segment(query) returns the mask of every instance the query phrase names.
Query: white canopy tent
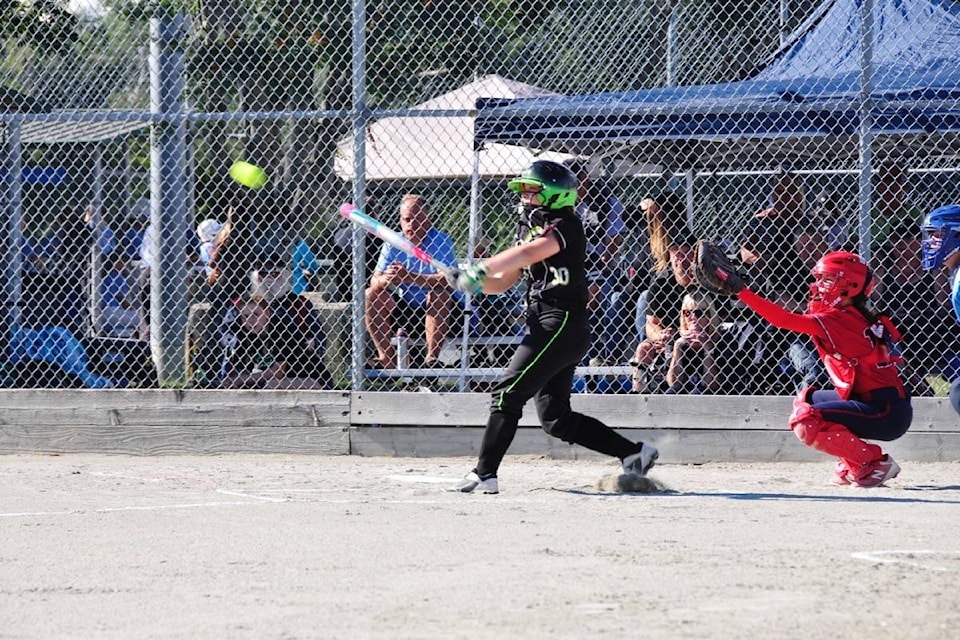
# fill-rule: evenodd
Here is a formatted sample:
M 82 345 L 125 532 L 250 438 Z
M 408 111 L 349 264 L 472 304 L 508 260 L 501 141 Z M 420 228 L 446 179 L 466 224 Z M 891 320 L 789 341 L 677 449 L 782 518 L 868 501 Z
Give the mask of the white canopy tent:
M 377 120 L 367 128 L 366 181 L 470 179 L 474 171 L 474 117 L 470 115 L 448 117 L 430 115 L 422 117 L 386 117 Z M 534 86 L 491 74 L 438 97 L 414 106 L 411 110 L 473 112 L 478 97 L 555 97 L 561 95 Z M 562 161 L 571 155 L 554 152 L 538 154 L 529 148 L 492 142 L 484 146 L 480 154 L 479 177 L 486 178 L 517 175 L 536 158 Z M 347 137 L 338 142 L 334 165 L 336 174 L 343 180 L 352 180 L 354 159 L 352 138 Z

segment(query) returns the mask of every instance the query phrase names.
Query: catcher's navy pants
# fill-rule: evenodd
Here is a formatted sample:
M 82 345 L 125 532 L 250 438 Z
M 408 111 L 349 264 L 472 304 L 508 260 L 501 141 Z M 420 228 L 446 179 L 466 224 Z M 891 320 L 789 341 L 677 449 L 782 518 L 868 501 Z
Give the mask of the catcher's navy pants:
M 892 441 L 902 436 L 908 429 L 911 423 L 913 414 L 909 397 L 901 397 L 899 391 L 893 388 L 882 388 L 872 392 L 869 399 L 859 399 L 841 400 L 839 395 L 833 390 L 817 390 L 812 395 L 812 406 L 820 412 L 825 420 L 842 425 L 859 438 L 882 441 Z

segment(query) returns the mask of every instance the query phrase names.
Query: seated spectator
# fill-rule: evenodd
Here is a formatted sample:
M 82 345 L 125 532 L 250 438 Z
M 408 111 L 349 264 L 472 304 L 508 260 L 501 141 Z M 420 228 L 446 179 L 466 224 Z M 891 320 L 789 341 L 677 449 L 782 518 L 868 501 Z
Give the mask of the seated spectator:
M 16 327 L 11 331 L 10 356 L 12 386 L 24 388 L 85 388 L 98 389 L 125 386 L 126 382 L 95 374 L 91 371 L 88 353 L 78 338 L 63 326 L 49 325 L 37 328 Z
M 239 305 L 236 322 L 230 337 L 228 354 L 225 361 L 222 388 L 295 389 L 327 389 L 331 387 L 331 381 L 322 361 L 321 349 L 305 350 L 312 340 L 304 336 L 293 317 L 277 311 L 275 306 L 260 298 L 252 298 Z
M 93 233 L 95 241 L 100 251 L 104 255 L 110 255 L 117 249 L 117 239 L 115 234 L 109 225 L 103 220 L 103 216 L 91 202 L 84 210 L 83 215 L 84 221 L 89 230 Z
M 607 180 L 593 175 L 587 158 L 573 158 L 563 162 L 578 179 L 578 194 L 576 210 L 582 222 L 587 242 L 586 267 L 593 339 L 588 354 L 591 366 L 602 366 L 612 363 L 619 355 L 617 347 L 619 332 L 619 323 L 611 321 L 619 310 L 618 303 L 620 278 L 617 270 L 619 256 L 625 230 L 623 204 L 613 193 Z
M 33 293 L 44 299 L 44 304 L 30 304 L 25 301 L 22 307 L 25 318 L 24 322 L 29 326 L 62 326 L 76 336 L 86 335 L 89 329 L 88 296 L 89 279 L 88 268 L 92 248 L 95 241 L 93 232 L 84 221 L 84 213 L 65 209 L 53 222 L 48 231 L 36 246 L 31 258 L 33 268 L 26 273 L 22 287 L 25 298 Z
M 720 324 L 716 310 L 704 291 L 692 291 L 685 294 L 683 298 L 677 339 L 673 343 L 671 359 L 666 375 L 667 393 L 703 393 L 716 391 L 717 386 L 717 369 L 713 354 L 713 349 L 718 340 Z
M 137 333 L 141 325 L 140 305 L 133 282 L 135 275 L 131 273 L 126 259 L 122 254 L 114 255 L 100 283 L 101 293 L 100 326 L 106 335 L 121 337 L 131 337 Z
M 748 225 L 739 253 L 753 287 L 769 299 L 792 312 L 802 312 L 806 302 L 810 273 L 803 264 L 796 249 L 796 229 L 810 230 L 813 225 L 806 215 L 804 190 L 799 177 L 787 172 L 782 172 L 773 177 L 768 207 L 760 211 Z M 772 328 L 751 316 L 751 320 L 764 336 L 765 361 L 749 392 L 766 395 L 793 393 L 803 386 L 802 379 L 818 376 L 819 371 L 812 368 L 818 359 L 812 345 L 808 339 L 793 332 Z M 794 370 L 787 374 L 781 365 L 785 360 L 791 362 Z M 792 380 L 795 373 L 801 380 Z
M 120 382 L 92 372 L 88 353 L 80 340 L 85 330 L 84 316 L 77 309 L 78 299 L 82 303 L 77 265 L 62 259 L 63 251 L 76 250 L 81 252 L 80 260 L 89 248 L 85 241 L 93 239 L 81 218 L 76 217 L 77 225 L 66 224 L 54 227 L 44 240 L 35 247 L 29 247 L 28 258 L 23 267 L 21 290 L 19 323 L 11 328 L 9 350 L 12 386 L 28 388 L 107 388 L 120 386 Z
M 283 259 L 278 253 L 263 260 L 251 274 L 251 298 L 265 300 L 277 314 L 283 314 L 283 321 L 289 321 L 296 330 L 290 337 L 306 353 L 317 353 L 322 359 L 326 340 L 321 317 L 308 298 L 293 291 L 293 281 L 292 270 L 283 263 Z
M 785 336 L 787 347 L 786 355 L 781 359 L 780 368 L 788 379 L 787 384 L 793 384 L 787 390 L 798 390 L 811 386 L 823 386 L 829 384 L 829 379 L 810 337 L 802 334 L 793 334 L 793 337 Z M 818 220 L 809 218 L 801 221 L 794 234 L 793 250 L 797 257 L 795 285 L 804 290 L 812 279 L 812 271 L 820 257 L 826 253 L 831 231 Z M 791 297 L 781 295 L 781 300 L 786 304 L 791 304 Z M 802 304 L 797 310 L 803 309 Z
M 397 367 L 396 350 L 391 341 L 397 329 L 404 328 L 410 336 L 420 333 L 417 325 L 424 327 L 426 350 L 422 361 L 425 366 L 433 366 L 438 362 L 441 349 L 448 330 L 453 297 L 444 277 L 431 266 L 389 245 L 384 244 L 375 270 L 365 294 L 366 300 L 365 323 L 377 352 L 377 358 L 369 364 L 374 367 L 391 368 Z M 402 234 L 412 242 L 421 247 L 442 263 L 456 264 L 452 238 L 431 226 L 428 206 L 423 196 L 408 194 L 403 197 L 400 208 L 400 225 Z
M 889 232 L 901 222 L 910 222 L 919 227 L 925 215 L 916 205 L 909 189 L 909 172 L 898 160 L 887 160 L 873 173 L 876 195 L 871 213 L 871 243 L 877 247 L 888 243 Z
M 794 250 L 798 259 L 798 267 L 810 275 L 819 258 L 829 251 L 836 250 L 829 247 L 830 231 L 816 219 L 810 219 L 796 228 L 794 234 Z M 812 275 L 809 280 L 812 281 Z
M 256 262 L 250 274 L 250 294 L 255 298 L 262 298 L 270 304 L 292 292 L 292 271 L 285 265 L 282 257 L 277 253 Z
M 827 190 L 823 192 L 816 198 L 812 214 L 815 225 L 823 229 L 826 248 L 819 255 L 829 251 L 847 249 L 851 238 L 851 224 L 845 213 L 840 197 L 836 192 Z

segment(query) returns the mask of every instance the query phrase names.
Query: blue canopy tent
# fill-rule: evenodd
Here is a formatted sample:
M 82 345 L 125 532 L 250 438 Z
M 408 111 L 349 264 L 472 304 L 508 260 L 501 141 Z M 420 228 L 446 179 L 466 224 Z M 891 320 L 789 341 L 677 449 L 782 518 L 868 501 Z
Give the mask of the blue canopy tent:
M 474 135 L 476 150 L 490 141 L 623 160 L 635 164 L 652 162 L 693 175 L 698 171 L 775 169 L 854 170 L 858 172 L 860 252 L 869 260 L 872 195 L 871 180 L 874 150 L 893 158 L 913 157 L 919 166 L 957 169 L 960 136 L 960 3 L 953 0 L 825 0 L 757 73 L 748 79 L 727 83 L 565 97 L 509 100 L 478 99 Z M 692 212 L 693 194 L 688 180 L 688 214 Z
M 960 3 L 949 0 L 828 0 L 822 4 L 754 77 L 738 82 L 553 98 L 523 99 L 479 99 L 474 138 L 477 148 L 490 141 L 592 155 L 628 157 L 638 161 L 659 160 L 669 166 L 687 168 L 744 168 L 799 164 L 828 168 L 862 161 L 861 134 L 882 144 L 908 143 L 917 153 L 927 140 L 930 150 L 943 151 L 945 137 L 956 150 L 954 135 L 960 131 Z

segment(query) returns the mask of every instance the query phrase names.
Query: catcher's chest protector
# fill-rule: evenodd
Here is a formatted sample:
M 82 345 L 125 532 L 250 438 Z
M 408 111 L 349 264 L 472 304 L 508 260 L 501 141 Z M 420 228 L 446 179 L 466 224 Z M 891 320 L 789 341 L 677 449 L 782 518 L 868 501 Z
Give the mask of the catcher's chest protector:
M 823 361 L 826 369 L 839 395 L 846 400 L 853 394 L 864 396 L 879 388 L 892 387 L 902 390 L 902 383 L 896 365 L 901 359 L 890 354 L 886 341 L 877 337 L 872 328 L 857 310 L 850 308 L 843 308 L 815 316 L 824 328 L 827 338 L 814 335 L 814 342 Z

